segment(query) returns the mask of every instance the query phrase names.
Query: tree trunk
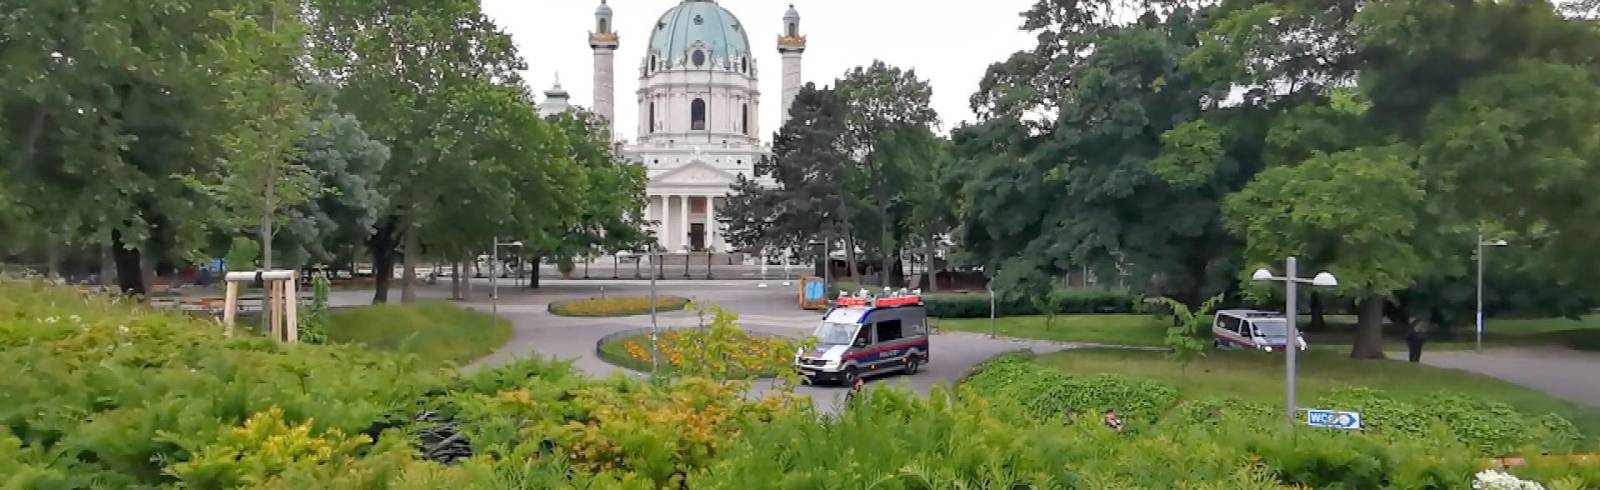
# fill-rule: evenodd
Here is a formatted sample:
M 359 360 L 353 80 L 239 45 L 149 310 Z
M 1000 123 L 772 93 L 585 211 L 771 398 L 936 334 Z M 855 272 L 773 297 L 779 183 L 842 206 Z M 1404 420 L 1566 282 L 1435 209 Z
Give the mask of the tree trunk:
M 156 263 L 154 251 L 156 248 L 153 244 L 155 240 L 153 236 L 146 241 L 138 256 L 139 270 L 139 279 L 146 294 L 152 292 L 156 277 Z
M 937 235 L 929 235 L 929 240 L 927 248 L 926 261 L 924 268 L 928 278 L 926 285 L 927 292 L 932 293 L 937 291 L 937 283 L 938 273 L 936 253 Z
M 451 283 L 452 289 L 452 299 L 460 301 L 465 299 L 462 293 L 461 266 L 461 260 L 456 260 L 451 263 L 452 271 Z
M 143 275 L 141 269 L 140 251 L 136 249 L 130 249 L 122 240 L 122 235 L 120 231 L 112 231 L 112 251 L 117 272 L 118 285 L 124 294 L 137 295 L 145 294 L 147 290 L 142 281 Z
M 1382 326 L 1385 298 L 1380 295 L 1370 295 L 1361 299 L 1358 305 L 1358 323 L 1352 349 L 1350 356 L 1354 359 L 1384 359 L 1382 340 Z
M 272 209 L 274 205 L 274 176 L 269 166 L 264 198 L 264 204 L 260 223 L 258 240 L 261 244 L 263 270 L 273 270 L 272 235 Z
M 530 289 L 536 289 L 540 287 L 539 282 L 539 268 L 542 263 L 543 256 L 534 256 L 529 258 L 532 262 L 532 270 L 527 287 Z M 652 270 L 651 274 L 655 274 L 656 270 Z M 652 258 L 653 263 L 656 258 Z M 656 264 L 652 264 L 654 267 Z
M 408 224 L 401 230 L 404 242 L 403 259 L 404 267 L 402 277 L 402 295 L 401 302 L 407 304 L 416 302 L 416 290 L 417 286 L 416 275 L 416 269 L 421 257 L 419 229 L 413 224 Z
M 104 287 L 111 287 L 115 285 L 118 275 L 116 272 L 116 263 L 113 250 L 115 246 L 112 242 L 108 241 L 100 244 L 100 284 Z
M 855 252 L 855 244 L 853 232 L 847 229 L 845 247 L 847 266 L 846 273 L 846 277 L 857 281 L 857 258 Z
M 394 236 L 397 218 L 391 217 L 385 219 L 376 229 L 369 241 L 373 258 L 372 271 L 375 289 L 373 303 L 380 304 L 387 303 L 389 286 L 391 282 L 394 263 L 395 249 Z
M 47 240 L 44 245 L 46 253 L 46 278 L 53 280 L 61 276 L 61 247 L 57 244 L 53 233 L 46 233 Z
M 1310 321 L 1305 330 L 1309 332 L 1322 332 L 1327 330 L 1324 300 L 1320 293 L 1314 291 L 1310 293 L 1309 303 L 1310 301 L 1309 310 L 1311 317 Z

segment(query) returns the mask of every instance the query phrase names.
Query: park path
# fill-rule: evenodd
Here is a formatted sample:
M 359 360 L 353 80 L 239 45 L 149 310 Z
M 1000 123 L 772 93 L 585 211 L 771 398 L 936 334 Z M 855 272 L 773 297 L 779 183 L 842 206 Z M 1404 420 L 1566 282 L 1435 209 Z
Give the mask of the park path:
M 1472 351 L 1450 352 L 1425 352 L 1421 362 L 1432 366 L 1462 370 L 1482 374 L 1538 390 L 1558 398 L 1593 407 L 1600 407 L 1600 355 L 1556 347 L 1531 347 L 1488 349 L 1481 354 Z

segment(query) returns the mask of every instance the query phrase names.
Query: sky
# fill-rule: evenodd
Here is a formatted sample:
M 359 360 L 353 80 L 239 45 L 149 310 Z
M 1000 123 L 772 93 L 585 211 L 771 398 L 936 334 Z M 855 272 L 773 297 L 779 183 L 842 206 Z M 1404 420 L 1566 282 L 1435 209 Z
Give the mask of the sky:
M 801 30 L 808 40 L 802 71 L 804 81 L 827 86 L 849 69 L 881 59 L 893 65 L 911 69 L 933 85 L 932 106 L 940 114 L 942 131 L 975 117 L 967 104 L 988 66 L 1035 44 L 1034 36 L 1019 30 L 1020 15 L 1034 0 L 792 0 L 801 16 Z M 591 106 L 593 57 L 587 41 L 600 0 L 482 0 L 485 13 L 512 36 L 529 67 L 523 78 L 539 95 L 551 86 L 557 73 L 575 105 Z M 615 62 L 616 138 L 632 140 L 637 136 L 638 107 L 633 94 L 638 89 L 638 69 L 651 29 L 661 15 L 681 0 L 610 0 L 616 30 L 621 38 Z M 758 64 L 762 97 L 761 127 L 768 142 L 780 119 L 781 61 L 775 45 L 789 0 L 718 0 L 746 27 Z

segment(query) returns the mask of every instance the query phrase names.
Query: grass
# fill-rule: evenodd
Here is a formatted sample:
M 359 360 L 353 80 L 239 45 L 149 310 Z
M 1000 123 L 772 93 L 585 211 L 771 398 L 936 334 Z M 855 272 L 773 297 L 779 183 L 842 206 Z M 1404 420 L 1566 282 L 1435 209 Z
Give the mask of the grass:
M 445 302 L 424 302 L 412 304 L 387 304 L 335 310 L 330 313 L 328 328 L 329 341 L 336 343 L 361 343 L 373 349 L 414 354 L 429 365 L 463 364 L 490 354 L 506 343 L 512 335 L 511 325 L 506 320 L 497 320 L 485 313 L 468 310 Z
M 1353 361 L 1339 353 L 1313 350 L 1300 355 L 1297 382 L 1299 400 L 1309 402 L 1338 387 L 1363 386 L 1384 391 L 1396 399 L 1414 403 L 1437 391 L 1457 392 L 1471 397 L 1502 402 L 1528 414 L 1556 413 L 1574 422 L 1583 433 L 1592 437 L 1600 433 L 1600 410 L 1557 399 L 1543 393 L 1490 377 L 1461 371 L 1395 361 Z M 1036 362 L 1073 374 L 1113 373 L 1161 381 L 1175 387 L 1182 399 L 1217 397 L 1283 406 L 1284 361 L 1282 356 L 1253 351 L 1232 351 L 1210 352 L 1207 357 L 1196 360 L 1185 369 L 1161 352 L 1086 349 L 1066 351 L 1040 356 Z
M 1003 317 L 995 319 L 995 330 L 1001 335 L 1012 337 L 1060 341 L 1126 345 L 1157 346 L 1163 345 L 1168 324 L 1155 316 L 1141 314 L 1076 314 L 1057 316 L 1048 329 L 1045 316 L 1023 316 Z M 935 319 L 935 327 L 946 330 L 985 333 L 990 333 L 990 320 L 986 318 L 973 319 Z
M 641 296 L 616 296 L 603 298 L 591 298 L 553 302 L 547 307 L 550 313 L 561 316 L 580 317 L 615 317 L 641 315 L 650 313 L 650 298 Z M 668 296 L 658 296 L 656 302 L 657 311 L 661 312 L 682 310 L 688 303 L 687 298 Z
M 1486 321 L 1483 343 L 1486 348 L 1540 346 L 1561 346 L 1584 351 L 1600 351 L 1600 315 L 1588 315 L 1576 320 L 1565 318 L 1491 318 Z M 1315 346 L 1325 346 L 1330 349 L 1348 351 L 1354 331 L 1355 316 L 1328 315 L 1328 331 L 1305 334 L 1307 342 Z M 1472 325 L 1464 325 L 1452 329 L 1450 338 L 1435 333 L 1425 345 L 1425 350 L 1471 350 L 1476 344 Z M 1407 349 L 1403 340 L 1404 332 L 1385 323 L 1385 350 L 1392 352 L 1403 352 Z M 1309 323 L 1311 317 L 1302 315 L 1298 321 L 1302 328 Z

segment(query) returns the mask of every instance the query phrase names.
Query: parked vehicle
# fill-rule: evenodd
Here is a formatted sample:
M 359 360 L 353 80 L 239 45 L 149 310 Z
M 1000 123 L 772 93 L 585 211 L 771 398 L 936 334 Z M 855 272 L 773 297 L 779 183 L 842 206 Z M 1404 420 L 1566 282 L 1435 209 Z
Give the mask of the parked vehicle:
M 841 297 L 813 333 L 818 344 L 810 350 L 797 350 L 794 364 L 810 383 L 833 381 L 848 386 L 861 377 L 891 371 L 900 371 L 914 375 L 930 358 L 926 308 L 919 295 L 902 290 L 898 293 L 885 294 L 881 298 L 862 295 Z
M 1219 348 L 1234 346 L 1271 352 L 1284 349 L 1287 345 L 1287 319 L 1281 313 L 1255 310 L 1221 310 L 1216 312 L 1212 329 L 1215 345 Z M 1303 338 L 1297 335 L 1295 341 L 1298 349 L 1304 351 L 1307 345 Z

